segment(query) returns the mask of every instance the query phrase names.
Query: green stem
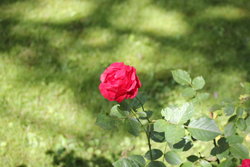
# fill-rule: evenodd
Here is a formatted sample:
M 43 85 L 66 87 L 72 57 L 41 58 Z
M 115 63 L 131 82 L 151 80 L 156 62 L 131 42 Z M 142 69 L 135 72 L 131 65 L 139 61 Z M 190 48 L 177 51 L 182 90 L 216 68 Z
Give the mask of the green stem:
M 145 111 L 144 107 L 141 101 L 138 97 L 135 97 L 136 99 L 140 104 L 143 111 L 144 113 Z M 146 118 L 149 124 L 150 123 L 152 122 L 150 121 L 149 118 L 146 117 Z
M 151 133 L 150 131 L 150 127 L 149 123 L 146 130 L 145 128 L 140 120 L 137 116 L 135 111 L 133 109 L 131 110 L 133 114 L 137 120 L 141 125 L 143 129 L 145 132 L 147 139 L 149 149 L 150 153 L 150 158 L 152 162 L 153 160 L 152 152 L 150 138 Z
M 147 131 L 140 120 L 137 116 L 135 111 L 133 109 L 131 110 L 136 119 L 141 125 L 146 134 L 147 134 Z
M 150 158 L 152 162 L 153 160 L 152 152 L 150 139 L 151 133 L 150 126 L 148 123 L 147 130 L 148 130 L 147 137 L 148 145 L 150 153 Z
M 150 160 L 153 161 L 152 151 L 150 138 L 151 134 L 150 123 L 152 122 L 148 119 L 150 118 L 146 118 L 148 122 L 146 134 L 147 138 L 148 145 L 150 153 Z M 136 99 L 140 104 L 143 111 L 144 113 L 145 111 L 143 104 L 138 97 L 135 97 Z

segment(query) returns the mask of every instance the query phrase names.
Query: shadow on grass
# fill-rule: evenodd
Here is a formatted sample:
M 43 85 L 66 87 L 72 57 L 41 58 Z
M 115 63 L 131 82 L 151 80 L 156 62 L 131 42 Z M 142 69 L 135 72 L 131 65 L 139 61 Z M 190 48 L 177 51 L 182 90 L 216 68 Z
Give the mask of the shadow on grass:
M 3 5 L 8 5 L 14 3 L 22 1 L 20 0 L 1 0 L 0 2 L 0 6 Z
M 68 151 L 64 148 L 62 148 L 55 151 L 51 150 L 47 150 L 46 154 L 52 157 L 52 165 L 56 167 L 58 166 L 63 167 L 111 167 L 112 165 L 112 164 L 109 160 L 104 157 L 100 156 L 96 156 L 94 155 L 91 159 L 87 160 L 81 157 L 77 156 L 76 156 L 74 151 Z

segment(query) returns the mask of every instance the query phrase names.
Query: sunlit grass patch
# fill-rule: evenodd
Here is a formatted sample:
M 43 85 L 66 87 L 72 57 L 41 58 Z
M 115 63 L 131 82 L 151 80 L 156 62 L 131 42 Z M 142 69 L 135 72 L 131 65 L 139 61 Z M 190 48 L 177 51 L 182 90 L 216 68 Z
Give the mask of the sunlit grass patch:
M 82 19 L 88 16 L 93 11 L 95 6 L 91 1 L 75 0 L 66 0 L 62 1 L 40 1 L 40 2 L 39 6 L 38 6 L 33 9 L 32 9 L 24 14 L 24 18 L 26 18 L 30 20 L 41 21 L 51 21 L 55 22 L 68 21 L 78 19 Z
M 93 2 L 86 0 L 68 0 L 58 1 L 42 0 L 39 0 L 35 1 L 28 1 L 18 2 L 2 7 L 2 12 L 6 15 L 12 16 L 16 16 L 23 19 L 23 20 L 30 21 L 34 21 L 39 22 L 37 21 L 48 22 L 62 22 L 73 21 L 73 20 L 86 18 L 88 16 L 93 12 L 95 8 L 95 4 Z
M 174 37 L 183 35 L 187 34 L 190 30 L 190 28 L 185 20 L 182 15 L 182 14 L 176 11 L 165 11 L 161 9 L 153 7 L 151 8 L 145 8 L 141 13 L 137 23 L 135 27 L 138 27 L 138 29 L 144 32 L 147 32 L 152 33 L 157 35 Z
M 112 44 L 112 43 L 116 36 L 116 34 L 108 29 L 102 28 L 100 28 L 96 27 L 98 28 L 93 28 L 85 30 L 79 37 L 79 40 L 83 42 L 82 43 L 83 45 L 87 45 L 91 47 L 99 47 L 101 48 L 109 45 Z
M 129 11 L 130 5 L 119 7 L 117 7 L 116 12 L 114 9 L 114 13 L 119 13 L 119 15 L 117 15 L 113 16 L 111 20 L 112 24 L 118 28 L 123 29 L 129 29 L 140 32 L 150 33 L 155 35 L 173 37 L 179 37 L 179 36 L 187 34 L 190 30 L 190 28 L 184 17 L 180 12 L 172 10 L 164 10 L 158 7 L 151 5 L 152 6 L 146 5 L 138 6 L 133 8 Z
M 231 20 L 244 18 L 248 17 L 249 19 L 250 15 L 249 11 L 248 11 L 244 9 L 231 6 L 216 6 L 214 7 L 208 7 L 201 15 L 202 17 L 209 18 L 222 18 Z

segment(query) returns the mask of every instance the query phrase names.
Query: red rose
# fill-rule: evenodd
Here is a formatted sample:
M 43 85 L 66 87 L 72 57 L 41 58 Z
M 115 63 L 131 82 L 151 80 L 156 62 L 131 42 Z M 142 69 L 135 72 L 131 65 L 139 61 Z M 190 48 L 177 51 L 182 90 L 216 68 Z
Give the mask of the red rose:
M 120 103 L 121 102 L 125 99 L 132 98 L 136 97 L 138 90 L 141 86 L 141 82 L 136 74 L 136 70 L 134 67 L 126 65 L 123 63 L 117 63 L 119 62 L 111 64 L 103 73 L 102 73 L 100 78 L 101 82 L 99 86 L 100 91 L 103 96 L 110 101 L 116 101 Z
M 238 167 L 250 167 L 250 159 L 245 159 L 243 160 L 242 161 L 242 165 Z

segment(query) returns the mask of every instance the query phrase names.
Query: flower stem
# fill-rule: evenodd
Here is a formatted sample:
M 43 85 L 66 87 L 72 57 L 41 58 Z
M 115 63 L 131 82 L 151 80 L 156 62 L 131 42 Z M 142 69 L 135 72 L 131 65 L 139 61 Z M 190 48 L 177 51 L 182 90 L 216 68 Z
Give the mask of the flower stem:
M 152 151 L 150 138 L 151 134 L 151 126 L 150 128 L 151 124 L 150 126 L 151 121 L 150 120 L 147 116 L 146 118 L 148 122 L 146 134 L 147 138 L 148 145 L 150 154 L 150 160 L 153 161 L 153 158 Z M 137 97 L 135 97 L 136 99 L 140 104 L 143 111 L 144 113 L 145 111 L 142 101 L 141 103 L 141 100 Z
M 147 129 L 145 129 L 145 128 L 140 120 L 137 116 L 135 111 L 134 110 L 133 108 L 132 110 L 131 110 L 133 114 L 137 120 L 141 125 L 146 135 L 149 149 L 150 153 L 150 160 L 153 161 L 152 151 L 151 146 L 150 138 L 151 134 L 150 128 L 150 124 L 147 125 Z
M 153 160 L 152 151 L 151 146 L 150 137 L 151 135 L 150 124 L 148 124 L 147 129 L 148 133 L 146 134 L 147 136 L 148 145 L 150 153 L 150 158 L 152 162 Z
M 141 125 L 146 134 L 147 134 L 147 131 L 140 120 L 137 116 L 135 111 L 133 109 L 131 110 L 136 119 Z

